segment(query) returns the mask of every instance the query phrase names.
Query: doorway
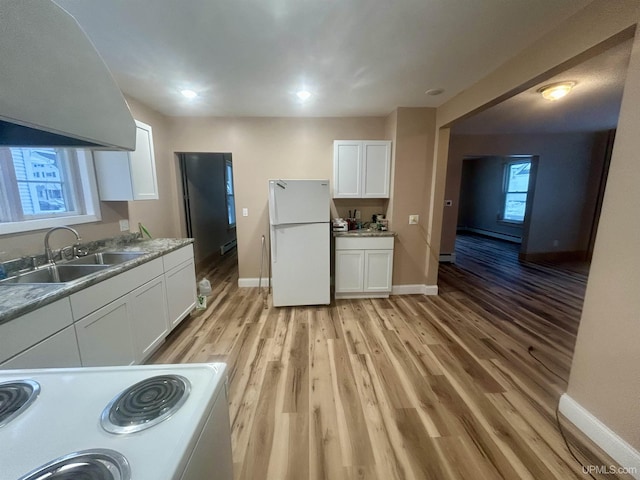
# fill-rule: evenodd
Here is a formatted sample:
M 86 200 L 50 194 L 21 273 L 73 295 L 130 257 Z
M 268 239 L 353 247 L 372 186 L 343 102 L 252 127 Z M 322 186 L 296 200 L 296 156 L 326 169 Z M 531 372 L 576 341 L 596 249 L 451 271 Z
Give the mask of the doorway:
M 204 153 L 178 153 L 183 191 L 183 199 L 187 236 L 195 239 L 194 245 L 196 265 L 199 271 L 204 265 L 215 262 L 236 249 L 236 224 L 232 153 Z

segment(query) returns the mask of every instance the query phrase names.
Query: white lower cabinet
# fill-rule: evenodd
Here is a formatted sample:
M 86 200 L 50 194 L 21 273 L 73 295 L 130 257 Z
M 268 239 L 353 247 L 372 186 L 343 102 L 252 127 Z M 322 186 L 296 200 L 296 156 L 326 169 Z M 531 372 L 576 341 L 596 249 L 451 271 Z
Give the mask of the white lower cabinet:
M 141 363 L 151 355 L 172 329 L 194 309 L 196 301 L 196 281 L 193 248 L 190 244 L 161 257 L 158 257 L 10 321 L 0 324 L 0 368 L 32 368 L 128 365 Z
M 168 318 L 165 306 L 165 280 L 162 276 L 136 289 L 128 295 L 127 304 L 133 330 L 136 363 L 140 363 L 150 355 L 164 340 L 168 332 Z
M 335 298 L 380 297 L 388 297 L 392 289 L 393 251 L 394 237 L 337 237 L 335 244 Z
M 82 366 L 132 365 L 136 362 L 135 350 L 128 311 L 129 305 L 124 297 L 99 309 L 93 313 L 77 321 L 75 325 Z
M 165 272 L 165 281 L 169 327 L 170 331 L 174 328 L 195 308 L 196 302 L 196 278 L 192 244 L 188 246 L 166 255 L 163 259 Z
M 75 331 L 73 326 L 69 326 L 64 329 L 40 342 L 5 362 L 0 364 L 0 369 L 35 368 L 54 368 L 77 367 L 81 366 L 81 361 L 78 348 Z

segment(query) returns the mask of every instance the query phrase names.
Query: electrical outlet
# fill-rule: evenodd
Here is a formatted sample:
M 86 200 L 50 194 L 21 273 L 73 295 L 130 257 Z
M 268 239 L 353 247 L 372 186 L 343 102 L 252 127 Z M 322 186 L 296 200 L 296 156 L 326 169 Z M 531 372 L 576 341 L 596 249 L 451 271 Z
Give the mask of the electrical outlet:
M 418 224 L 419 222 L 419 215 L 410 215 L 409 218 L 409 224 Z
M 244 217 L 248 217 L 249 213 L 248 212 L 248 208 L 242 208 L 242 216 Z
M 559 240 L 553 240 L 553 247 L 558 247 L 559 245 Z
M 121 219 L 119 222 L 120 232 L 128 231 L 130 227 L 128 219 Z

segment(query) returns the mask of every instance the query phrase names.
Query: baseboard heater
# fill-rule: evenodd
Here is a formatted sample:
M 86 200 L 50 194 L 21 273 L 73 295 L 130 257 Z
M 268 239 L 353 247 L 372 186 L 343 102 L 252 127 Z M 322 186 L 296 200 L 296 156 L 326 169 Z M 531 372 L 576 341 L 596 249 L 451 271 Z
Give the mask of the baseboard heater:
M 221 245 L 220 250 L 220 256 L 224 255 L 231 250 L 237 246 L 237 240 L 235 239 Z

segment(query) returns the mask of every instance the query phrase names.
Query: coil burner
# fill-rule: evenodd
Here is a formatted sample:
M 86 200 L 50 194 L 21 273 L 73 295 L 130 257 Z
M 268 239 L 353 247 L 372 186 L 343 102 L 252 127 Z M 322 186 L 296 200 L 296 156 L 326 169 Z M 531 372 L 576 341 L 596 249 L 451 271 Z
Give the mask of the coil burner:
M 126 434 L 140 431 L 151 427 L 171 417 L 182 405 L 186 400 L 190 391 L 190 382 L 185 378 L 178 375 L 161 375 L 148 378 L 133 385 L 125 390 L 113 399 L 104 409 L 101 416 L 101 425 L 106 431 L 116 434 Z
M 30 380 L 18 380 L 14 381 L 0 383 L 0 427 L 4 426 L 14 419 L 26 410 L 37 397 L 40 391 L 40 386 L 37 382 Z

